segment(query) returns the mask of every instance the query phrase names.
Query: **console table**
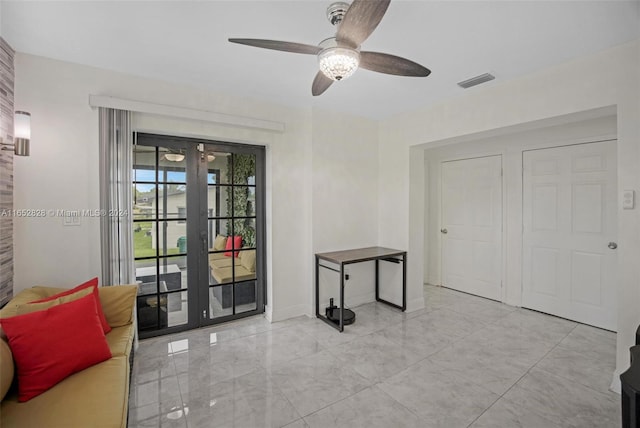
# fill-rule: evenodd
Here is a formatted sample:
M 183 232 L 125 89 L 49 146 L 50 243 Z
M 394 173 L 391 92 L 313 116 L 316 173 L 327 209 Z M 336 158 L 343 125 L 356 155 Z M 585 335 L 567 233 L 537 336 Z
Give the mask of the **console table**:
M 376 301 L 383 303 L 404 311 L 406 310 L 406 264 L 407 252 L 399 250 L 381 247 L 369 247 L 363 248 L 324 253 L 315 253 L 315 301 L 316 317 L 321 319 L 341 332 L 344 332 L 344 294 L 345 276 L 344 269 L 346 265 L 370 261 L 375 261 L 375 293 Z M 340 274 L 340 318 L 338 323 L 333 322 L 320 313 L 319 304 L 319 273 L 321 267 L 336 272 Z M 394 263 L 402 263 L 402 305 L 398 305 L 388 301 L 384 300 L 379 297 L 379 265 L 380 261 L 384 261 Z M 321 261 L 325 261 L 339 266 L 338 269 L 322 264 Z

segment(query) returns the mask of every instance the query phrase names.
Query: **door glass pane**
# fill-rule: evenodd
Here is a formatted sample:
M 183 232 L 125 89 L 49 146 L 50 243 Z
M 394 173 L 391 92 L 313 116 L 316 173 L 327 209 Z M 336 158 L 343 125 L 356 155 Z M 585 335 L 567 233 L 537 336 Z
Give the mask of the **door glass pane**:
M 181 291 L 179 292 L 170 293 L 165 295 L 166 299 L 166 308 L 168 312 L 168 326 L 171 327 L 186 324 L 188 320 L 188 303 L 187 299 L 188 291 Z
M 256 225 L 255 218 L 248 218 L 242 219 L 233 220 L 233 229 L 234 235 L 242 237 L 242 244 L 240 248 L 254 248 L 256 244 Z
M 215 242 L 215 238 L 219 235 L 225 238 L 232 235 L 231 224 L 232 224 L 231 220 L 223 219 L 208 219 L 209 248 L 213 251 Z M 221 241 L 216 249 L 219 250 L 224 250 L 226 243 L 226 239 L 223 244 Z
M 156 181 L 155 167 L 156 163 L 156 148 L 136 145 L 134 146 L 132 180 L 135 182 L 150 182 L 152 183 Z
M 226 217 L 228 210 L 227 202 L 228 196 L 227 186 L 212 185 L 208 185 L 207 190 L 207 205 L 209 212 L 209 217 Z
M 257 308 L 256 289 L 256 281 L 245 281 L 235 285 L 235 295 L 236 303 L 235 312 L 240 313 L 254 310 Z
M 135 260 L 136 281 L 138 285 L 138 295 L 148 295 L 158 293 L 156 259 L 151 259 L 149 260 Z
M 153 213 L 157 210 L 159 218 L 174 219 L 182 218 L 183 222 L 186 218 L 187 194 L 187 186 L 184 184 L 173 184 L 166 183 L 158 185 L 158 197 L 151 198 L 151 205 Z
M 232 154 L 233 170 L 233 184 L 238 185 L 255 185 L 256 165 L 256 156 L 252 154 Z
M 139 331 L 151 331 L 166 328 L 168 324 L 168 319 L 167 315 L 166 304 L 162 305 L 162 300 L 160 300 L 161 304 L 158 306 L 158 298 L 157 294 L 152 296 L 142 296 L 137 298 L 137 319 Z
M 207 182 L 209 184 L 227 184 L 231 183 L 230 169 L 231 165 L 231 153 L 225 152 L 214 152 L 209 152 L 208 156 L 213 156 L 215 158 L 211 161 L 207 162 L 208 171 Z
M 238 217 L 255 216 L 255 188 L 248 186 L 233 186 L 233 216 Z
M 234 282 L 252 280 L 256 280 L 256 252 L 255 248 L 250 250 L 244 250 L 239 252 L 238 256 L 234 260 L 233 272 Z
M 224 316 L 232 315 L 233 313 L 232 299 L 233 285 L 226 285 L 222 286 L 209 287 L 209 318 L 212 319 Z
M 233 266 L 234 262 L 233 257 L 230 257 L 231 251 L 213 253 L 209 254 L 209 273 L 210 285 L 216 285 L 229 283 L 233 281 Z
M 133 195 L 133 202 L 132 206 L 133 210 L 133 220 L 155 218 L 156 214 L 153 203 L 156 197 L 156 184 L 141 183 L 137 183 L 133 185 L 132 197 Z
M 158 149 L 159 156 L 158 157 L 158 181 L 163 182 L 186 183 L 186 174 L 185 174 L 187 162 L 185 152 L 184 150 L 178 150 L 160 147 Z
M 152 245 L 155 250 L 156 244 L 159 249 L 159 255 L 164 256 L 182 254 L 186 254 L 187 250 L 187 226 L 186 221 L 162 221 L 158 222 L 159 229 L 156 233 L 155 227 L 151 230 Z M 159 233 L 159 239 L 156 239 L 156 234 Z
M 155 226 L 156 222 L 152 221 L 137 221 L 133 223 L 134 258 L 139 258 L 156 256 L 157 252 L 156 247 L 153 243 L 155 234 Z
M 138 316 L 138 324 L 140 331 L 149 331 L 186 324 L 188 311 L 187 300 L 187 291 L 182 291 L 171 293 L 166 293 L 166 288 L 163 280 L 160 283 L 160 289 L 165 291 L 158 294 L 150 295 L 139 295 L 137 300 Z

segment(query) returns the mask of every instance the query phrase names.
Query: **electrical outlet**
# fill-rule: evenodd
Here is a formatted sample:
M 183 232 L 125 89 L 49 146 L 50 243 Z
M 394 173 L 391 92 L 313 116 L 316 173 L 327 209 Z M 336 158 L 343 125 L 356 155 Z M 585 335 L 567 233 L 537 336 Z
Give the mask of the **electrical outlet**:
M 345 274 L 345 280 L 349 280 L 350 276 L 349 274 Z

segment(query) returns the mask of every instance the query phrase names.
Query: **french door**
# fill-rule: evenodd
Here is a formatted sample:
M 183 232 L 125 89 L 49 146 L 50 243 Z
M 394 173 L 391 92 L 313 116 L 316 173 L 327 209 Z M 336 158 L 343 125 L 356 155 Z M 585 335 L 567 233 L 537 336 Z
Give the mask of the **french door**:
M 134 146 L 133 187 L 133 237 L 136 278 L 139 287 L 137 305 L 138 327 L 141 338 L 185 330 L 264 312 L 264 147 L 138 133 Z

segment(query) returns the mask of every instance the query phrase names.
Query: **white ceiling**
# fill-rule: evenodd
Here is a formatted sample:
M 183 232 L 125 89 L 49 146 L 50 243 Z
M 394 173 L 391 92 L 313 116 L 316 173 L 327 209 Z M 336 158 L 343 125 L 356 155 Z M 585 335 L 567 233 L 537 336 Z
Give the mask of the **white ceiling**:
M 228 43 L 228 37 L 263 38 L 315 44 L 333 35 L 334 29 L 325 18 L 325 11 L 330 2 L 313 0 L 278 1 L 15 1 L 0 0 L 2 36 L 18 51 L 147 77 L 205 87 L 217 91 L 294 106 L 317 106 L 373 118 L 382 118 L 461 95 L 464 91 L 455 83 L 489 71 L 498 79 L 485 85 L 492 85 L 640 37 L 640 1 L 412 1 L 394 0 L 374 34 L 363 43 L 363 50 L 379 51 L 406 57 L 432 69 L 432 75 L 426 78 L 397 77 L 360 70 L 350 79 L 336 83 L 320 97 L 311 97 L 311 83 L 317 70 L 317 59 L 313 56 L 271 51 Z

